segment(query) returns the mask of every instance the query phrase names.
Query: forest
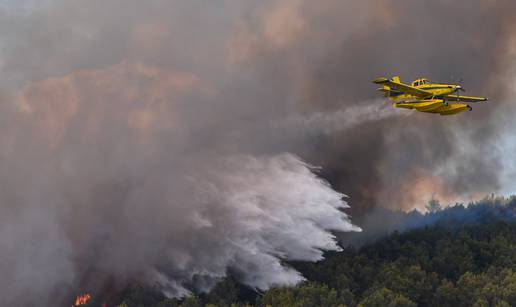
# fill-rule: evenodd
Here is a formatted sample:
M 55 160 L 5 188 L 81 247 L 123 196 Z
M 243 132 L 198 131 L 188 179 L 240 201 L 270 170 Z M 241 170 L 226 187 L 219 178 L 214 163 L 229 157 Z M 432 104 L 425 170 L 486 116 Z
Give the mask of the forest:
M 358 247 L 349 245 L 340 252 L 327 253 L 324 260 L 317 263 L 295 262 L 288 264 L 301 272 L 308 279 L 294 288 L 274 288 L 260 293 L 241 285 L 230 275 L 208 293 L 198 294 L 181 300 L 165 298 L 158 289 L 133 284 L 116 296 L 115 307 L 184 307 L 207 306 L 211 307 L 294 306 L 393 306 L 516 306 L 516 199 L 487 198 L 483 201 L 467 206 L 459 204 L 442 209 L 438 202 L 432 201 L 427 206 L 428 214 L 421 214 L 416 212 L 402 213 L 391 213 L 403 216 L 400 226 L 404 231 L 395 231 L 370 241 Z

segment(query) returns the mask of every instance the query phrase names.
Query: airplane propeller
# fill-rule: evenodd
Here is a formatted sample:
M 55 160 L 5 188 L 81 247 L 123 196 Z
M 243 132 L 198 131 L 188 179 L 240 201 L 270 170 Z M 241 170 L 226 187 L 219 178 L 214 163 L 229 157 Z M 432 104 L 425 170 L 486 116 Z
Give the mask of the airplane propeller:
M 461 85 L 457 85 L 456 88 L 456 92 L 460 91 L 465 92 L 466 91 Z
M 460 98 L 459 91 L 465 91 L 462 87 L 461 85 L 457 85 L 455 89 L 456 97 L 457 101 L 460 101 Z
M 463 78 L 459 78 L 459 81 L 458 79 L 457 84 L 455 88 L 455 92 L 457 97 L 457 101 L 460 101 L 459 94 L 460 91 L 464 92 L 466 91 L 462 86 Z
M 463 79 L 462 77 L 460 78 L 456 81 L 457 86 L 456 84 L 456 90 L 455 90 L 456 92 L 460 91 L 464 92 L 466 91 L 462 86 L 461 84 L 463 83 Z

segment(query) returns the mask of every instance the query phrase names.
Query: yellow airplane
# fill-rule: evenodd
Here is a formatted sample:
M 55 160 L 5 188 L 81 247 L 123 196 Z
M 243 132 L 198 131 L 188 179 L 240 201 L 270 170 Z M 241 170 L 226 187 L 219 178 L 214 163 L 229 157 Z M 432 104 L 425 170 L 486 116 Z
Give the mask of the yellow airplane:
M 392 101 L 392 106 L 398 108 L 415 109 L 420 112 L 433 113 L 438 113 L 441 115 L 451 115 L 459 113 L 466 110 L 472 111 L 472 107 L 461 102 L 480 102 L 489 100 L 483 97 L 459 96 L 458 91 L 465 91 L 461 85 L 433 83 L 424 78 L 418 79 L 412 82 L 411 85 L 402 83 L 399 77 L 395 76 L 390 79 L 382 77 L 374 80 L 373 82 L 384 86 L 377 90 L 382 91 L 387 98 Z

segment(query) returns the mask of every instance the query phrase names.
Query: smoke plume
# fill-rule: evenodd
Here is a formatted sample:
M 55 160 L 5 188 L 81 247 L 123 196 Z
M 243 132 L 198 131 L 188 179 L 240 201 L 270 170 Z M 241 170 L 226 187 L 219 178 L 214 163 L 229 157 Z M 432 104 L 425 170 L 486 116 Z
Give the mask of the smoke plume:
M 1 1 L 0 24 L 0 206 L 1 305 L 19 306 L 67 304 L 67 291 L 100 289 L 107 282 L 121 285 L 132 280 L 159 285 L 169 296 L 181 296 L 193 291 L 204 291 L 229 272 L 249 286 L 262 289 L 275 285 L 291 285 L 303 279 L 297 272 L 281 264 L 283 260 L 320 260 L 323 251 L 339 249 L 332 231 L 358 231 L 341 210 L 347 207 L 340 190 L 351 197 L 353 215 L 364 215 L 374 207 L 409 208 L 434 195 L 451 198 L 497 191 L 503 187 L 506 145 L 511 135 L 497 136 L 512 126 L 511 117 L 516 111 L 507 98 L 514 83 L 514 1 L 472 1 L 467 4 L 447 1 L 315 1 L 292 0 L 270 1 L 204 1 L 50 0 L 46 1 Z M 393 110 L 377 96 L 370 79 L 396 74 L 406 81 L 421 76 L 444 82 L 462 77 L 469 94 L 490 96 L 491 105 L 479 105 L 472 113 L 446 118 Z

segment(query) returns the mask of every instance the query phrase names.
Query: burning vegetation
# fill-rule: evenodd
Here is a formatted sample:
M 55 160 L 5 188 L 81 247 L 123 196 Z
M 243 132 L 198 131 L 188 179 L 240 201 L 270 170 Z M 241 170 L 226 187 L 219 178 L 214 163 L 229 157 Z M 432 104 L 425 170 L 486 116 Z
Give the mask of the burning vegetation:
M 88 293 L 84 293 L 86 294 L 79 295 L 76 297 L 75 302 L 72 306 L 73 307 L 83 306 L 86 305 L 91 298 L 91 295 Z

